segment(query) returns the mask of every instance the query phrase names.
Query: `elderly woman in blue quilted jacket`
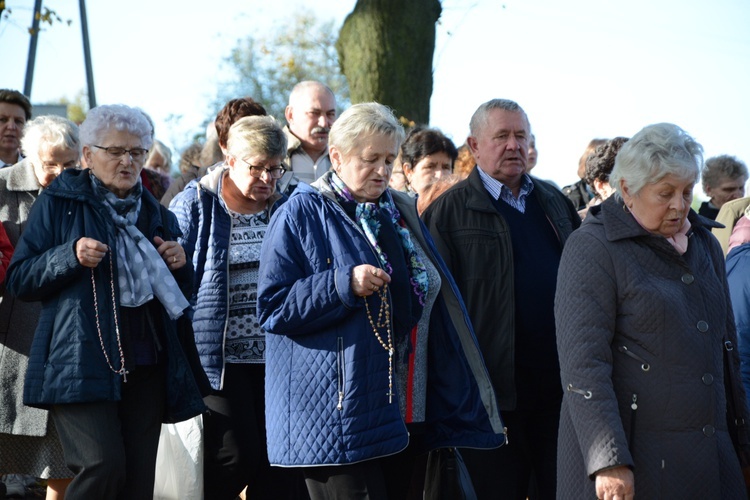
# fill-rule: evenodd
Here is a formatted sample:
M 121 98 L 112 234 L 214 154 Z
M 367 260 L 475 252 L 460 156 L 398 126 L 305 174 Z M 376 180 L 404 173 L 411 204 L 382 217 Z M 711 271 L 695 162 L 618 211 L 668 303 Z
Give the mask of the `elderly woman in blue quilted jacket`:
M 710 230 L 716 223 L 695 213 L 690 207 L 702 160 L 702 147 L 678 126 L 665 123 L 647 126 L 619 149 L 609 181 L 616 193 L 598 206 L 592 206 L 582 226 L 569 237 L 558 272 L 555 312 L 562 385 L 564 390 L 558 445 L 558 499 L 655 499 L 659 498 L 742 499 L 748 498 L 733 441 L 734 422 L 728 425 L 729 408 L 739 421 L 750 422 L 738 368 L 737 343 L 722 251 Z
M 269 459 L 273 465 L 302 468 L 311 498 L 405 498 L 414 474 L 425 473 L 415 466 L 415 457 L 427 450 L 444 446 L 497 447 L 504 442 L 503 428 L 492 388 L 461 298 L 428 233 L 418 217 L 413 197 L 387 189 L 393 164 L 405 132 L 389 109 L 375 102 L 351 106 L 334 124 L 330 133 L 329 150 L 333 168 L 311 186 L 301 185 L 272 218 L 262 247 L 258 293 L 258 316 L 266 332 L 266 410 Z

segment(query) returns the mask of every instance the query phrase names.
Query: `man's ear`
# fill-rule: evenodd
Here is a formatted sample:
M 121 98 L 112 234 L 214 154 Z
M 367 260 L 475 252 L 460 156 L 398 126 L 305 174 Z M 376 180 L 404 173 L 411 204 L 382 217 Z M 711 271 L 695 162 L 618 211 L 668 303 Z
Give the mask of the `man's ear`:
M 284 115 L 287 122 L 291 124 L 293 117 L 293 109 L 291 105 L 288 105 L 285 109 Z
M 478 142 L 475 137 L 471 136 L 470 136 L 466 138 L 466 143 L 469 148 L 470 151 L 475 158 L 476 158 L 476 153 L 475 155 L 478 146 Z

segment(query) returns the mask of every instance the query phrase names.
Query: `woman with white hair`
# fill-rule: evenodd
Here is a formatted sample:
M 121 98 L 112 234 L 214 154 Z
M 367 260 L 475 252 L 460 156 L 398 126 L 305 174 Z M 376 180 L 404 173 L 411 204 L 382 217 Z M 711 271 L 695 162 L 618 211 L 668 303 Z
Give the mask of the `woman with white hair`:
M 76 475 L 65 493 L 68 499 L 152 499 L 155 463 L 161 423 L 183 420 L 201 413 L 205 409 L 186 355 L 190 346 L 178 341 L 177 322 L 189 304 L 182 291 L 191 287 L 192 268 L 181 246 L 173 238 L 180 233 L 176 220 L 141 186 L 139 174 L 151 144 L 152 127 L 140 110 L 118 104 L 91 109 L 79 130 L 87 170 L 66 169 L 37 199 L 19 240 L 6 277 L 7 290 L 22 300 L 42 301 L 42 308 L 30 352 L 24 390 L 24 404 L 50 410 L 63 448 L 68 468 Z
M 0 473 L 26 474 L 48 480 L 47 499 L 52 500 L 62 496 L 72 475 L 66 465 L 55 427 L 46 410 L 23 405 L 23 385 L 28 365 L 32 340 L 42 308 L 42 303 L 19 301 L 3 286 L 0 298 L 0 399 L 3 409 L 0 413 Z M 65 169 L 78 167 L 81 148 L 78 127 L 70 121 L 58 116 L 40 116 L 26 124 L 21 142 L 25 158 L 13 166 L 0 169 L 0 218 L 12 248 L 17 245 L 22 229 L 26 227 L 31 207 L 43 190 Z
M 558 275 L 555 309 L 561 376 L 564 391 L 558 446 L 558 499 L 700 498 L 705 499 L 747 499 L 747 494 L 732 436 L 740 433 L 733 422 L 750 422 L 750 417 L 740 379 L 736 337 L 722 251 L 709 229 L 716 223 L 695 213 L 690 208 L 702 161 L 702 146 L 676 125 L 662 123 L 645 127 L 620 148 L 609 181 L 616 193 L 601 204 L 591 208 L 581 228 L 571 235 L 564 249 Z
M 353 105 L 332 126 L 328 148 L 333 168 L 310 186 L 302 183 L 272 218 L 262 246 L 258 290 L 258 318 L 266 333 L 266 418 L 270 464 L 302 469 L 311 499 L 358 498 L 406 498 L 414 477 L 417 485 L 426 477 L 419 461 L 426 451 L 440 447 L 465 446 L 490 449 L 504 443 L 503 427 L 489 378 L 465 309 L 454 282 L 419 217 L 412 196 L 387 189 L 395 160 L 405 131 L 389 109 L 375 102 Z

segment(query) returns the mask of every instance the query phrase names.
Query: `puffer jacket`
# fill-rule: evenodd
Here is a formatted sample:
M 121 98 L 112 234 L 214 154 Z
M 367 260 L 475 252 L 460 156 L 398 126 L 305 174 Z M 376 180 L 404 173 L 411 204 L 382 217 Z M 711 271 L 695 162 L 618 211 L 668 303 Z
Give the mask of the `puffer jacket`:
M 613 196 L 591 209 L 581 228 L 573 233 L 564 249 L 558 275 L 555 311 L 562 385 L 564 392 L 558 440 L 558 499 L 595 498 L 594 477 L 598 471 L 617 466 L 632 467 L 635 479 L 635 498 L 656 499 L 747 499 L 738 461 L 728 432 L 723 351 L 726 339 L 736 345 L 735 330 L 727 287 L 722 250 L 709 229 L 717 224 L 690 211 L 691 232 L 686 253 L 681 256 L 664 237 L 648 234 L 624 208 L 622 201 Z M 740 415 L 748 422 L 748 411 L 743 390 Z M 731 373 L 740 390 L 739 372 Z
M 203 177 L 192 181 L 172 201 L 169 208 L 176 215 L 182 235 L 178 240 L 192 260 L 195 270 L 190 301 L 194 309 L 193 322 L 196 344 L 203 368 L 213 389 L 220 390 L 223 386 L 224 364 L 224 345 L 228 319 L 229 249 L 232 221 L 225 204 L 219 195 L 226 167 L 222 165 L 211 170 Z M 276 192 L 269 200 L 268 209 L 272 214 L 286 199 Z
M 113 283 L 117 283 L 116 255 L 112 251 L 112 268 L 107 258 L 93 271 L 99 302 L 100 339 L 97 331 L 92 283 L 89 269 L 79 263 L 75 254 L 75 244 L 81 237 L 90 237 L 115 248 L 115 226 L 104 206 L 94 195 L 88 170 L 68 170 L 63 172 L 39 197 L 30 212 L 27 226 L 18 243 L 6 279 L 7 289 L 22 300 L 37 300 L 42 302 L 42 311 L 31 348 L 24 390 L 24 404 L 45 409 L 54 404 L 121 400 L 122 377 L 110 370 L 101 347 L 102 341 L 115 368 L 119 366 L 118 345 L 109 295 Z M 159 304 L 166 339 L 167 383 L 166 422 L 181 421 L 201 413 L 205 408 L 194 377 L 177 336 L 176 325 Z M 169 233 L 178 234 L 179 230 L 175 220 L 163 221 L 159 204 L 149 193 L 144 192 L 137 226 L 151 242 L 156 235 L 164 237 L 167 232 L 163 225 L 169 224 Z M 189 265 L 173 273 L 179 285 L 189 286 L 193 269 Z M 119 287 L 114 286 L 115 299 L 120 317 Z M 126 368 L 131 369 L 133 363 L 126 358 Z
M 737 332 L 738 347 L 742 377 L 746 393 L 750 392 L 750 241 L 732 249 L 727 256 L 726 264 L 727 270 L 727 276 Z
M 350 284 L 353 267 L 364 263 L 380 266 L 374 250 L 359 227 L 346 214 L 327 186 L 328 172 L 311 187 L 302 183 L 273 218 L 262 247 L 259 284 L 258 315 L 267 334 L 266 367 L 266 412 L 268 455 L 272 464 L 287 466 L 310 466 L 354 463 L 397 453 L 407 446 L 409 438 L 396 398 L 389 404 L 388 355 L 375 337 L 365 312 L 364 302 L 352 292 Z M 426 421 L 426 447 L 456 446 L 491 448 L 504 443 L 504 431 L 495 396 L 464 306 L 456 286 L 417 215 L 414 199 L 403 193 L 391 192 L 407 227 L 441 273 L 442 287 L 430 319 Z

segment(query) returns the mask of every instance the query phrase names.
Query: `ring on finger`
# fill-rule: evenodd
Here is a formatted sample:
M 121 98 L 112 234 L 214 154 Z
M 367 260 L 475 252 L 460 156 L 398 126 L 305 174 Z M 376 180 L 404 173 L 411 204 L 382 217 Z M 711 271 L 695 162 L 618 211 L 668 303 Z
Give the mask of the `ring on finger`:
M 176 263 L 177 261 L 177 256 L 173 256 L 173 263 Z

